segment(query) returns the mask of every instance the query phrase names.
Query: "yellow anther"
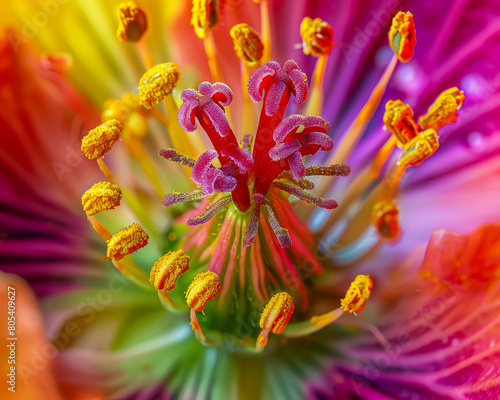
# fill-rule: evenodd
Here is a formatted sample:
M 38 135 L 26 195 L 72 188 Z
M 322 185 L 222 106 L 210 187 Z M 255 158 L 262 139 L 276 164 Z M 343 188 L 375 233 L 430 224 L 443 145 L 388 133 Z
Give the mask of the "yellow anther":
M 370 295 L 371 291 L 373 287 L 373 281 L 369 275 L 358 275 L 355 279 L 351 284 L 347 292 L 345 297 L 341 301 L 341 308 L 345 311 L 352 313 L 361 311 L 365 306 L 366 302 Z
M 133 110 L 139 106 L 139 100 L 138 95 L 129 92 L 124 94 L 120 99 L 113 99 L 107 100 L 104 104 L 104 109 L 101 115 L 101 120 L 106 121 L 112 119 L 116 119 L 122 123 L 126 120 L 132 110 Z
M 103 181 L 95 184 L 84 193 L 82 197 L 82 203 L 84 210 L 88 216 L 90 216 L 102 211 L 111 210 L 120 205 L 120 202 L 122 197 L 122 193 L 118 185 Z
M 261 315 L 260 326 L 263 330 L 268 330 L 276 334 L 279 334 L 283 332 L 293 312 L 294 308 L 293 298 L 287 292 L 280 292 L 272 297 L 265 307 Z
M 128 227 L 120 230 L 107 241 L 107 254 L 106 258 L 112 258 L 116 260 L 120 260 L 124 257 L 134 252 L 147 245 L 149 236 L 142 228 L 139 224 L 135 223 Z
M 399 211 L 397 205 L 390 201 L 383 201 L 376 204 L 373 208 L 373 212 L 372 216 L 373 222 L 377 229 L 380 235 L 385 238 L 396 238 L 399 234 Z
M 402 12 L 398 12 L 392 21 L 392 24 L 389 33 L 389 44 L 401 62 L 408 62 L 413 57 L 415 44 L 416 44 L 416 36 L 415 25 L 413 19 L 413 15 L 409 12 L 406 13 Z
M 211 271 L 205 271 L 207 272 L 202 272 L 196 275 L 188 288 L 186 295 L 186 299 L 188 306 L 197 311 L 203 311 L 208 301 L 217 295 L 221 290 L 221 285 L 219 277 L 217 274 Z
M 88 133 L 82 140 L 81 150 L 85 153 L 86 157 L 91 160 L 100 158 L 110 151 L 114 144 L 119 139 L 122 128 L 121 123 L 115 119 L 106 121 Z
M 386 127 L 395 137 L 399 146 L 402 146 L 418 135 L 418 128 L 414 121 L 412 108 L 400 100 L 394 100 L 396 101 L 389 100 L 386 104 L 386 111 L 383 119 Z
M 257 32 L 247 24 L 242 23 L 236 25 L 231 28 L 230 35 L 233 40 L 234 48 L 236 54 L 247 66 L 252 67 L 257 66 L 263 55 L 263 44 Z
M 461 107 L 465 97 L 462 91 L 455 87 L 453 87 L 441 93 L 428 110 L 427 114 L 419 118 L 419 124 L 422 129 L 426 129 L 431 128 L 437 131 L 447 124 L 455 122 L 458 116 L 457 111 Z
M 167 96 L 171 94 L 179 78 L 179 73 L 177 65 L 174 63 L 168 62 L 166 63 L 157 65 L 151 68 L 141 77 L 139 85 L 139 96 L 140 104 L 147 109 L 150 109 L 154 104 L 158 104 Z
M 203 39 L 207 37 L 208 31 L 223 23 L 225 18 L 225 12 L 227 0 L 192 0 L 192 11 L 191 24 L 194 28 L 195 32 L 199 38 Z
M 334 33 L 332 27 L 326 22 L 319 18 L 313 19 L 305 17 L 302 22 L 300 28 L 300 33 L 303 43 L 303 52 L 307 55 L 311 54 L 316 57 L 329 55 L 332 49 L 335 45 L 333 42 Z
M 181 249 L 169 253 L 159 258 L 153 265 L 150 275 L 150 283 L 158 290 L 170 291 L 174 288 L 178 277 L 189 269 L 189 265 L 190 257 Z
M 127 3 L 122 3 L 118 6 L 117 11 L 119 22 L 117 33 L 117 38 L 122 42 L 134 42 L 139 41 L 147 30 L 148 25 L 146 13 L 133 2 L 125 2 Z
M 413 139 L 407 143 L 405 145 L 403 149 L 404 153 L 398 163 L 399 166 L 405 168 L 411 166 L 418 166 L 426 159 L 436 152 L 439 147 L 439 137 L 434 129 L 428 129 L 421 132 Z

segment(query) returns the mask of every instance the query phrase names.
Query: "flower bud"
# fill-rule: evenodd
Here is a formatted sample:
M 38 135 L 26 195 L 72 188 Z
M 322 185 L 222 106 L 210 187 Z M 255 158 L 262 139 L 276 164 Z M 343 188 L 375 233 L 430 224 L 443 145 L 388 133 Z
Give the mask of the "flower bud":
M 236 54 L 247 66 L 252 67 L 257 66 L 263 55 L 263 44 L 257 32 L 251 27 L 245 23 L 241 23 L 232 27 L 230 33 L 233 40 L 234 48 Z
M 121 123 L 115 119 L 106 121 L 88 133 L 82 140 L 81 150 L 83 151 L 87 158 L 91 160 L 100 158 L 110 151 L 114 144 L 119 139 L 122 128 Z
M 405 13 L 403 12 L 398 12 L 392 21 L 392 24 L 389 33 L 389 44 L 401 62 L 408 62 L 413 57 L 414 49 L 416 42 L 416 34 L 413 16 L 410 12 Z
M 197 311 L 203 311 L 208 301 L 217 295 L 221 290 L 221 285 L 219 277 L 217 274 L 211 271 L 205 271 L 207 272 L 202 272 L 196 275 L 188 288 L 186 294 L 186 298 L 188 306 Z
M 95 184 L 85 192 L 82 198 L 82 203 L 84 210 L 88 216 L 93 215 L 102 211 L 111 210 L 120 205 L 120 202 L 122 197 L 122 193 L 118 185 L 103 181 Z
M 168 62 L 166 63 L 157 65 L 151 68 L 141 77 L 139 85 L 139 94 L 140 104 L 147 109 L 150 109 L 154 104 L 158 104 L 167 96 L 171 94 L 179 78 L 179 73 L 177 65 L 174 63 Z
M 394 100 L 396 101 L 389 100 L 386 104 L 386 111 L 383 119 L 386 127 L 396 138 L 398 142 L 398 145 L 402 146 L 414 138 L 418 133 L 418 128 L 414 121 L 413 117 L 414 115 L 412 110 L 409 105 L 405 104 L 400 100 Z
M 458 117 L 457 111 L 460 109 L 465 97 L 462 90 L 461 92 L 456 86 L 441 93 L 428 110 L 427 114 L 419 118 L 419 124 L 422 129 L 427 129 L 431 128 L 437 131 L 447 124 L 455 122 Z
M 373 287 L 373 282 L 369 275 L 358 275 L 355 279 L 351 284 L 347 292 L 345 297 L 341 301 L 341 308 L 345 311 L 352 313 L 361 311 L 365 306 L 367 300 Z
M 300 28 L 300 33 L 303 43 L 303 52 L 307 55 L 311 54 L 316 57 L 329 55 L 333 47 L 334 47 L 333 40 L 334 33 L 332 27 L 326 22 L 319 18 L 313 19 L 305 17 L 302 22 Z
M 131 0 L 130 2 L 122 3 L 118 6 L 117 11 L 119 22 L 117 33 L 117 38 L 122 42 L 135 42 L 140 40 L 147 30 L 148 25 L 146 13 L 133 2 Z
M 106 258 L 120 260 L 124 257 L 134 252 L 147 245 L 149 236 L 142 228 L 139 224 L 135 223 L 128 227 L 120 230 L 109 239 L 107 241 L 107 254 Z
M 169 253 L 159 258 L 154 264 L 150 274 L 150 283 L 158 290 L 170 291 L 175 288 L 177 278 L 189 269 L 189 265 L 190 257 L 184 253 L 182 249 Z
M 399 233 L 399 211 L 397 207 L 393 202 L 387 201 L 383 201 L 376 204 L 373 209 L 373 214 L 372 218 L 375 225 L 379 233 L 382 237 L 391 239 L 397 237 Z

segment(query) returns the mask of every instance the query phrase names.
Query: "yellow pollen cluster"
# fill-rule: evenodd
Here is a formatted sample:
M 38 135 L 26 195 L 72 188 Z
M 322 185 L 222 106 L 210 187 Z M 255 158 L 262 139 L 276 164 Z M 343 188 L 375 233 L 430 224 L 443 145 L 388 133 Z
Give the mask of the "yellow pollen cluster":
M 140 40 L 146 31 L 148 26 L 146 13 L 138 7 L 134 2 L 127 2 L 119 5 L 117 9 L 117 13 L 119 21 L 119 24 L 117 32 L 117 38 L 122 42 L 135 42 Z
M 439 137 L 434 129 L 428 129 L 421 132 L 413 139 L 405 145 L 403 149 L 404 151 L 403 155 L 397 164 L 402 167 L 417 166 L 436 152 L 439 147 Z
M 178 277 L 189 269 L 189 265 L 190 257 L 181 249 L 169 253 L 159 258 L 153 265 L 150 275 L 150 283 L 158 290 L 170 291 L 175 287 Z
M 118 139 L 123 128 L 120 122 L 116 119 L 110 119 L 89 132 L 82 140 L 81 150 L 83 151 L 87 158 L 91 160 L 100 158 L 110 151 Z
M 358 275 L 355 279 L 351 284 L 349 288 L 345 297 L 341 301 L 341 308 L 345 311 L 352 313 L 361 311 L 365 306 L 366 302 L 370 295 L 371 291 L 373 287 L 373 282 L 369 275 Z
M 139 98 L 140 104 L 147 109 L 149 109 L 154 105 L 159 103 L 167 96 L 171 94 L 179 78 L 179 73 L 177 65 L 174 63 L 168 62 L 166 63 L 157 65 L 147 70 L 140 80 L 139 87 Z
M 192 11 L 191 24 L 194 28 L 195 32 L 199 38 L 203 39 L 207 37 L 208 31 L 214 28 L 219 24 L 224 22 L 225 16 L 226 0 L 193 0 L 192 5 Z
M 82 197 L 82 203 L 84 210 L 88 216 L 93 215 L 102 211 L 111 210 L 120 205 L 120 202 L 122 197 L 122 193 L 118 185 L 103 181 L 95 184 L 84 193 Z
M 150 236 L 145 232 L 139 224 L 135 223 L 128 227 L 120 230 L 109 239 L 107 241 L 107 254 L 106 258 L 120 260 L 124 257 L 147 245 Z
M 441 93 L 428 110 L 427 114 L 419 118 L 419 124 L 422 129 L 426 129 L 431 128 L 435 130 L 441 129 L 444 125 L 455 122 L 458 117 L 457 111 L 461 106 L 465 98 L 463 91 L 460 91 L 456 86 Z
M 416 42 L 416 36 L 415 25 L 413 19 L 413 15 L 410 13 L 398 12 L 392 21 L 392 24 L 389 33 L 389 44 L 401 62 L 408 62 L 413 57 L 414 49 Z
M 188 306 L 198 311 L 203 311 L 208 301 L 217 295 L 221 290 L 221 285 L 219 277 L 217 274 L 211 271 L 198 273 L 190 284 L 186 293 L 186 299 Z
M 302 22 L 300 28 L 300 33 L 303 43 L 303 52 L 307 55 L 311 54 L 316 57 L 329 55 L 332 49 L 335 45 L 333 43 L 333 37 L 334 35 L 332 27 L 326 22 L 319 18 L 313 19 L 305 17 Z
M 418 135 L 418 128 L 414 121 L 414 115 L 411 107 L 400 100 L 389 100 L 386 104 L 386 111 L 383 120 L 387 128 L 395 137 L 397 139 L 398 145 L 403 146 Z
M 293 298 L 287 292 L 280 292 L 272 297 L 265 307 L 261 315 L 260 326 L 263 330 L 267 330 L 277 334 L 279 334 L 283 332 L 293 312 L 294 308 Z
M 230 35 L 233 40 L 234 49 L 238 58 L 248 66 L 253 67 L 257 66 L 263 55 L 263 44 L 257 32 L 247 24 L 242 23 L 232 27 L 230 31 Z
M 390 201 L 383 201 L 376 204 L 373 209 L 373 213 L 372 217 L 374 224 L 381 236 L 390 239 L 397 237 L 399 233 L 399 211 L 397 205 Z
M 104 104 L 104 108 L 101 114 L 101 120 L 106 121 L 112 119 L 116 119 L 122 123 L 127 119 L 129 115 L 133 110 L 139 106 L 139 99 L 137 95 L 133 93 L 128 92 L 123 95 L 120 99 L 113 99 L 107 100 Z

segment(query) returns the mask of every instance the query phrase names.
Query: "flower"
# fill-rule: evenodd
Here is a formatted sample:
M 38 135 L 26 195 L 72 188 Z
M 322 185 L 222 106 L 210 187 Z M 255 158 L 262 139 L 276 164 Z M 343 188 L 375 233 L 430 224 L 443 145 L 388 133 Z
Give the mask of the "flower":
M 487 220 L 499 219 L 493 196 L 498 193 L 498 145 L 494 136 L 496 89 L 489 51 L 477 46 L 484 42 L 494 49 L 495 20 L 475 37 L 471 21 L 468 42 L 453 27 L 482 5 L 456 6 L 442 24 L 438 6 L 400 4 L 397 10 L 385 4 L 352 13 L 354 18 L 347 24 L 350 6 L 337 7 L 329 2 L 306 2 L 295 10 L 265 1 L 234 4 L 224 1 L 164 4 L 155 9 L 146 3 L 138 5 L 148 20 L 136 42 L 119 43 L 115 38 L 118 21 L 110 23 L 96 5 L 80 3 L 57 8 L 67 24 L 74 10 L 85 8 L 91 25 L 103 38 L 92 37 L 94 31 L 74 23 L 74 37 L 91 38 L 89 47 L 64 38 L 41 31 L 36 39 L 45 51 L 68 49 L 75 61 L 67 75 L 101 111 L 101 121 L 66 79 L 69 58 L 51 55 L 38 58 L 26 47 L 23 32 L 8 31 L 3 51 L 6 61 L 1 74 L 10 110 L 4 110 L 4 131 L 15 139 L 15 145 L 1 154 L 9 190 L 1 216 L 7 230 L 9 263 L 4 267 L 27 277 L 42 301 L 48 332 L 60 351 L 54 362 L 60 386 L 68 397 L 96 393 L 108 398 L 201 397 L 225 398 L 230 393 L 256 398 L 300 398 L 314 392 L 320 375 L 328 385 L 324 398 L 344 389 L 336 379 L 345 370 L 357 374 L 358 347 L 345 345 L 367 337 L 363 330 L 384 325 L 383 310 L 396 321 L 407 315 L 403 300 L 395 296 L 402 309 L 388 310 L 378 295 L 400 285 L 386 276 L 389 266 L 403 264 L 437 226 L 464 232 Z M 75 135 L 79 139 L 100 124 L 119 126 L 121 131 L 97 158 L 97 165 L 108 181 L 117 185 L 109 199 L 122 198 L 87 215 L 82 210 L 70 211 L 86 190 L 104 178 L 92 161 L 68 162 L 75 153 L 65 147 L 71 119 L 77 117 L 89 125 Z M 236 55 L 230 28 L 244 22 L 261 36 L 262 54 Z M 388 42 L 391 19 L 400 9 L 413 12 L 419 44 L 413 49 L 415 34 Z M 169 279 L 176 286 L 167 292 L 148 273 L 167 255 L 187 253 Z M 451 280 L 446 257 L 438 258 L 421 274 Z M 104 265 L 105 244 L 122 237 L 132 239 Z M 54 247 L 23 252 L 33 231 Z M 347 311 L 360 312 L 361 332 L 353 336 Z M 299 27 L 317 24 L 321 37 L 302 39 Z M 20 208 L 32 210 L 36 218 L 16 220 Z M 59 132 L 40 153 L 33 144 L 46 143 L 48 132 Z M 168 56 L 161 41 L 166 20 L 169 31 Z M 477 91 L 478 80 L 491 77 L 489 89 Z M 419 394 L 412 382 L 402 382 L 400 389 Z M 175 67 L 175 75 L 160 76 L 166 65 Z M 320 40 L 330 51 L 310 51 Z M 55 108 L 37 115 L 37 103 Z M 161 7 L 175 7 L 169 21 Z M 106 44 L 103 54 L 93 46 L 103 39 Z M 86 217 L 97 234 L 84 230 Z M 463 137 L 469 138 L 471 150 L 462 148 Z M 37 273 L 30 256 L 44 268 Z M 23 125 L 21 116 L 29 116 L 30 125 Z M 466 272 L 474 276 L 474 260 Z M 308 48 L 293 49 L 302 40 Z M 138 237 L 123 229 L 130 225 Z M 473 104 L 483 111 L 471 114 Z M 30 168 L 33 155 L 38 168 Z M 149 110 L 139 104 L 146 98 Z M 464 64 L 453 70 L 457 59 Z M 490 266 L 489 252 L 483 263 Z M 398 55 L 407 63 L 398 65 Z

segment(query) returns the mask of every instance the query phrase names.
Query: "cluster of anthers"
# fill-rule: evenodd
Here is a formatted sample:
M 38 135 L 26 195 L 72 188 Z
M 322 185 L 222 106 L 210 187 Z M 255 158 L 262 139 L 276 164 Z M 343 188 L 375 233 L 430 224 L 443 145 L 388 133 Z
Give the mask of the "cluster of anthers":
M 231 203 L 245 220 L 242 247 L 249 247 L 256 239 L 260 224 L 267 223 L 282 249 L 293 245 L 290 233 L 273 207 L 273 196 L 279 192 L 324 209 L 338 208 L 337 201 L 316 196 L 306 191 L 314 188 L 309 176 L 347 176 L 351 170 L 346 164 L 338 163 L 327 166 L 305 166 L 304 157 L 316 154 L 320 150 L 328 152 L 333 148 L 332 140 L 328 135 L 329 123 L 316 113 L 321 114 L 322 82 L 327 58 L 334 46 L 332 28 L 320 19 L 305 18 L 300 28 L 305 53 L 318 57 L 311 88 L 312 95 L 307 105 L 307 115 L 284 115 L 290 102 L 300 107 L 308 98 L 309 88 L 306 76 L 293 59 L 281 64 L 269 60 L 271 47 L 266 0 L 260 1 L 263 21 L 262 39 L 254 29 L 245 24 L 236 25 L 231 31 L 236 53 L 242 63 L 244 87 L 243 108 L 248 107 L 249 101 L 263 104 L 255 133 L 246 134 L 239 142 L 230 124 L 226 112 L 233 100 L 233 91 L 222 81 L 211 32 L 224 18 L 225 2 L 194 0 L 192 22 L 196 33 L 204 42 L 210 67 L 215 83 L 202 82 L 197 89 L 184 89 L 181 95 L 182 104 L 179 108 L 171 95 L 179 79 L 179 69 L 175 63 L 151 64 L 139 82 L 138 95 L 129 93 L 119 99 L 108 102 L 102 116 L 104 122 L 82 139 L 82 150 L 89 159 L 97 159 L 99 166 L 109 181 L 115 179 L 103 161 L 104 156 L 120 138 L 124 140 L 132 156 L 137 159 L 158 193 L 162 193 L 162 186 L 142 146 L 142 138 L 147 130 L 146 118 L 154 116 L 167 124 L 172 144 L 195 153 L 196 140 L 186 140 L 171 117 L 175 115 L 185 132 L 194 132 L 200 124 L 214 149 L 205 151 L 195 159 L 172 148 L 159 150 L 160 157 L 191 169 L 192 179 L 197 186 L 187 193 L 172 192 L 163 197 L 162 206 L 169 207 L 182 202 L 201 201 L 206 208 L 199 214 L 187 219 L 187 226 L 198 226 L 209 221 Z M 108 244 L 107 256 L 121 272 L 142 286 L 156 289 L 163 304 L 168 308 L 177 307 L 167 293 L 175 288 L 178 278 L 189 270 L 190 257 L 181 249 L 167 253 L 154 263 L 149 278 L 130 255 L 148 243 L 149 236 L 137 222 L 113 235 L 94 217 L 96 213 L 118 207 L 123 196 L 133 204 L 137 202 L 130 190 L 123 190 L 112 182 L 98 182 L 82 196 L 82 203 L 92 225 Z M 405 169 L 418 165 L 436 151 L 439 145 L 436 131 L 454 120 L 465 96 L 458 88 L 452 88 L 442 93 L 424 116 L 416 124 L 410 107 L 399 100 L 387 102 L 384 123 L 393 136 L 378 153 L 362 187 L 381 175 L 381 168 L 396 145 L 403 148 L 403 155 L 384 179 L 394 195 Z M 406 62 L 411 59 L 416 41 L 412 14 L 400 12 L 394 17 L 388 40 L 395 53 L 394 57 L 366 105 L 334 156 L 341 161 L 347 159 L 378 103 L 398 60 Z M 289 336 L 309 334 L 333 322 L 345 312 L 354 313 L 363 309 L 374 284 L 368 275 L 359 275 L 352 283 L 339 309 L 287 328 Z M 197 320 L 196 311 L 203 312 L 207 303 L 222 290 L 221 280 L 216 272 L 208 270 L 195 275 L 185 293 L 188 306 L 191 310 L 191 324 L 199 341 L 208 342 Z M 273 295 L 263 310 L 260 321 L 261 332 L 257 340 L 257 350 L 266 345 L 269 333 L 282 334 L 294 310 L 293 298 L 286 291 Z M 121 41 L 140 41 L 146 66 L 150 62 L 141 39 L 147 27 L 145 13 L 132 2 L 121 4 L 118 13 L 121 24 L 117 33 Z M 382 237 L 392 238 L 398 235 L 398 210 L 392 197 L 375 204 L 373 221 Z M 166 118 L 155 106 L 164 100 L 170 118 Z M 346 194 L 347 200 L 362 189 L 355 187 Z M 258 67 L 250 76 L 248 68 Z M 135 207 L 136 214 L 140 216 L 140 208 Z

